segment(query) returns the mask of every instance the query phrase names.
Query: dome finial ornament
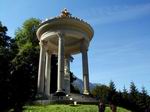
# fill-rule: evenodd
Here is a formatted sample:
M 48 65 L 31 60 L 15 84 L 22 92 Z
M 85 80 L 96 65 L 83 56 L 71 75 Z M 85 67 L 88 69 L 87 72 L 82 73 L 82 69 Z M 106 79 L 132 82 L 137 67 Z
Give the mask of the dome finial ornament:
M 60 17 L 71 17 L 71 15 L 69 11 L 65 8 L 61 11 L 61 13 Z

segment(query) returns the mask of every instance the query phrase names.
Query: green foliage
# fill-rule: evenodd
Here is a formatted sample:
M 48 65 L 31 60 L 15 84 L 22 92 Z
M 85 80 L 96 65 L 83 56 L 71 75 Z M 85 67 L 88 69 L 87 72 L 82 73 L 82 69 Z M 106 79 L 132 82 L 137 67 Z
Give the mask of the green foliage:
M 124 86 L 123 92 L 119 91 L 120 92 L 116 91 L 116 90 L 114 82 L 111 81 L 109 87 L 100 85 L 95 87 L 92 92 L 92 93 L 94 96 L 98 96 L 101 100 L 105 101 L 105 103 L 108 103 L 116 105 L 122 107 L 126 108 L 133 111 L 134 112 L 145 112 L 143 111 L 149 112 L 150 110 L 150 97 L 144 87 L 143 87 L 141 92 L 139 92 L 135 84 L 133 83 L 135 82 L 131 82 L 130 87 L 130 91 L 129 93 L 125 87 Z M 106 91 L 107 89 L 107 92 L 104 92 L 104 90 Z
M 144 87 L 142 87 L 142 91 L 139 95 L 138 104 L 140 108 L 140 110 L 144 110 L 149 108 L 150 101 L 150 97 L 148 96 L 147 92 Z
M 96 105 L 75 105 L 77 106 L 69 105 L 49 105 L 45 106 L 26 106 L 24 111 L 22 112 L 98 112 L 98 106 Z M 117 112 L 129 112 L 131 111 L 118 107 L 117 110 Z M 106 112 L 111 112 L 109 107 L 107 107 L 105 111 Z
M 128 102 L 133 106 L 131 107 L 133 111 L 134 108 L 137 112 L 139 110 L 139 106 L 138 108 L 137 104 L 139 93 L 139 92 L 135 84 L 133 83 L 135 82 L 131 82 L 130 87 L 130 92 L 129 97 L 130 101 Z
M 107 99 L 109 92 L 109 87 L 105 85 L 96 85 L 96 86 L 92 91 L 93 96 L 97 97 L 98 98 L 107 103 L 108 103 Z
M 36 29 L 39 23 L 39 20 L 32 18 L 24 22 L 23 26 L 17 30 L 15 35 L 14 44 L 15 45 L 11 46 L 15 48 L 13 49 L 16 54 L 12 61 L 11 74 L 12 98 L 13 106 L 15 109 L 15 111 L 19 111 L 23 108 L 22 107 L 26 101 L 34 99 L 36 92 L 37 76 L 38 68 L 39 52 L 39 48 L 38 41 L 36 37 Z
M 15 38 L 18 46 L 19 46 L 19 48 L 23 46 L 25 46 L 23 45 L 29 42 L 33 44 L 33 46 L 37 46 L 39 42 L 38 41 L 37 37 L 36 36 L 36 31 L 38 27 L 39 23 L 40 25 L 40 20 L 34 18 L 30 18 L 32 19 L 29 19 L 24 22 L 22 27 L 20 29 L 19 27 L 15 34 Z
M 23 104 L 25 100 L 26 101 L 30 98 L 31 100 L 36 92 L 37 72 L 38 66 L 38 62 L 39 48 L 38 41 L 36 37 L 36 30 L 40 22 L 38 19 L 36 19 L 32 18 L 24 22 L 23 26 L 16 31 L 15 39 L 11 39 L 8 35 L 7 37 L 7 27 L 2 25 L 0 22 L 0 26 L 0 75 L 0 110 L 1 108 L 10 107 L 11 109 L 12 105 L 14 107 L 20 108 Z M 18 109 L 14 110 L 17 111 L 17 110 Z
M 12 57 L 11 54 L 11 47 L 10 49 L 11 43 L 10 44 L 11 40 L 11 38 L 10 37 L 6 35 L 7 31 L 7 27 L 2 25 L 2 23 L 0 23 L 0 111 L 4 109 L 9 105 L 10 101 L 9 99 L 11 94 L 10 91 L 10 72 L 11 62 L 10 62 Z
M 110 91 L 112 92 L 116 92 L 116 90 L 115 83 L 111 80 L 109 84 Z
M 80 94 L 80 91 L 78 87 L 71 84 L 70 86 L 71 92 L 72 93 L 76 93 Z
M 10 64 L 8 56 L 9 58 L 9 51 L 3 47 L 0 47 L 0 111 L 3 107 L 4 108 L 8 105 L 9 101 L 9 92 L 10 86 L 9 79 L 10 75 L 9 72 Z
M 8 31 L 6 26 L 3 26 L 1 22 L 0 23 L 0 47 L 6 47 L 4 48 L 9 47 L 10 43 L 10 37 L 6 35 L 7 30 Z
M 130 87 L 130 93 L 131 97 L 135 97 L 134 98 L 137 96 L 138 92 L 138 90 L 135 84 L 133 83 L 135 82 L 131 82 Z
M 6 26 L 3 26 L 1 20 L 0 23 L 0 33 L 2 33 L 6 34 L 6 33 L 8 30 Z
M 111 104 L 117 105 L 118 103 L 118 96 L 117 95 L 119 94 L 117 94 L 115 85 L 113 81 L 110 81 L 109 86 L 109 91 L 108 98 L 108 102 Z
M 71 93 L 80 93 L 80 92 L 79 88 L 73 85 L 73 82 L 77 79 L 71 71 L 70 73 L 70 89 Z

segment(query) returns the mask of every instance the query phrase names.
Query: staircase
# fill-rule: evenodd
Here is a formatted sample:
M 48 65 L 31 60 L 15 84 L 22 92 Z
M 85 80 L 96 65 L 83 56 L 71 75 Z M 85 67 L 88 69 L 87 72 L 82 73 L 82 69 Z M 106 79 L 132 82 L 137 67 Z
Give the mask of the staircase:
M 70 93 L 68 97 L 70 100 L 83 103 L 97 103 L 98 101 L 99 100 L 95 100 L 97 99 L 88 95 L 77 94 L 71 93 Z
M 75 102 L 79 104 L 97 104 L 98 103 L 98 99 L 97 101 L 96 98 L 89 96 L 91 95 L 86 95 L 80 94 L 70 93 L 69 95 L 63 96 L 56 96 L 51 94 L 48 98 L 44 99 L 40 99 L 35 101 L 34 103 L 39 104 L 44 104 L 57 103 L 68 104 L 72 104 L 74 102 L 75 104 Z

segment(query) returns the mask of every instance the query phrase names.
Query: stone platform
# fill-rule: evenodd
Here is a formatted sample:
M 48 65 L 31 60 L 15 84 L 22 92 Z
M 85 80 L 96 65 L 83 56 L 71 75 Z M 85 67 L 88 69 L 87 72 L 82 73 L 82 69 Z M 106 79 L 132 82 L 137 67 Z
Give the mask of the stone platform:
M 49 98 L 45 99 L 40 99 L 33 102 L 36 104 L 41 104 L 45 105 L 50 104 L 74 104 L 75 101 L 78 105 L 78 102 L 80 104 L 84 104 L 88 103 L 93 104 L 97 104 L 98 102 L 98 100 L 95 100 L 97 99 L 88 95 L 78 94 L 71 93 L 71 94 L 64 96 L 55 96 L 51 95 Z

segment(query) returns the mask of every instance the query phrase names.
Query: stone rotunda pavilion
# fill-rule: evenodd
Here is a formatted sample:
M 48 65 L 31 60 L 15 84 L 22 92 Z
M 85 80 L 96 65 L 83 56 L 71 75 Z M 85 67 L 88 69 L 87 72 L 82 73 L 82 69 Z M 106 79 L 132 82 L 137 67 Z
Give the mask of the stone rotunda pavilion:
M 88 48 L 94 32 L 91 26 L 86 22 L 76 17 L 71 16 L 71 14 L 66 10 L 68 9 L 64 9 L 61 13 L 61 15 L 57 17 L 50 19 L 47 20 L 41 23 L 38 28 L 36 33 L 39 41 L 40 47 L 39 69 L 38 74 L 38 94 L 49 96 L 51 92 L 50 83 L 53 79 L 51 79 L 51 68 L 51 55 L 55 53 L 58 57 L 57 85 L 57 89 L 56 94 L 61 94 L 59 95 L 65 94 L 69 94 L 70 92 L 70 59 L 71 55 L 76 55 L 74 54 L 82 53 L 82 57 L 83 77 L 83 94 L 89 95 L 90 92 L 89 87 L 89 78 L 88 57 Z

